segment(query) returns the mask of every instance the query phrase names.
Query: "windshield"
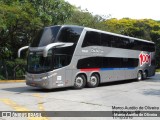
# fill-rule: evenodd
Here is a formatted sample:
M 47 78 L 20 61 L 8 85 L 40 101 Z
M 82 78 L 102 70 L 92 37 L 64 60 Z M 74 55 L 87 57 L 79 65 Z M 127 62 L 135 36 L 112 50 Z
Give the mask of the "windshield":
M 33 73 L 37 73 L 46 72 L 52 70 L 53 66 L 52 59 L 52 51 L 49 51 L 48 55 L 47 57 L 43 57 L 43 56 L 42 52 L 30 52 L 28 56 L 28 67 L 27 65 L 28 72 Z
M 31 47 L 42 47 L 54 42 L 55 42 L 55 40 L 59 31 L 60 27 L 61 26 L 54 26 L 50 27 L 47 27 L 39 31 L 35 37 L 34 38 L 32 42 Z
M 60 54 L 57 52 L 56 53 L 56 55 L 53 51 L 53 50 L 49 50 L 48 55 L 47 57 L 43 57 L 43 56 L 42 52 L 30 52 L 28 56 L 28 63 L 27 70 L 29 73 L 33 73 L 37 74 L 38 73 L 42 73 L 54 70 L 55 69 L 61 68 L 70 64 L 71 58 L 71 56 L 66 54 Z M 55 50 L 55 51 L 58 51 L 56 50 Z

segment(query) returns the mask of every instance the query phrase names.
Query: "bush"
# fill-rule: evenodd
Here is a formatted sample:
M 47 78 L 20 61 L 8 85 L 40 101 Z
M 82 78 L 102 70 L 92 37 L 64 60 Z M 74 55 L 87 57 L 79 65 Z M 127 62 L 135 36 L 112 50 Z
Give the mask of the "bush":
M 5 79 L 1 74 L 0 76 L 0 80 L 4 80 Z

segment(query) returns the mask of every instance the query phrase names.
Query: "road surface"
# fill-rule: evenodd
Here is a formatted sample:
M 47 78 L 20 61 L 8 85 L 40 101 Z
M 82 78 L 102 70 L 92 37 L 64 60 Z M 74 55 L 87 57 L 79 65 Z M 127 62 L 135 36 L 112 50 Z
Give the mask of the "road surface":
M 156 74 L 155 76 L 143 81 L 138 82 L 134 80 L 130 80 L 118 82 L 108 83 L 102 84 L 96 88 L 85 88 L 81 90 L 76 90 L 72 88 L 68 88 L 48 90 L 41 89 L 28 86 L 24 83 L 0 83 L 0 111 L 113 111 L 113 109 L 118 109 L 116 110 L 124 109 L 127 107 L 134 110 L 140 107 L 147 111 L 156 111 L 156 109 L 160 112 L 160 74 Z M 69 120 L 76 119 L 89 120 L 87 119 L 96 120 L 103 119 L 111 120 L 114 118 L 112 117 L 74 117 L 70 118 L 66 117 L 24 117 L 8 117 L 2 116 L 4 117 L 0 117 L 0 120 L 9 120 L 7 119 L 16 120 L 20 119 L 29 120 L 53 120 L 51 119 L 58 120 L 62 120 L 64 119 Z M 135 117 L 129 119 L 133 120 L 160 120 L 160 117 Z M 116 118 L 119 119 L 121 118 Z

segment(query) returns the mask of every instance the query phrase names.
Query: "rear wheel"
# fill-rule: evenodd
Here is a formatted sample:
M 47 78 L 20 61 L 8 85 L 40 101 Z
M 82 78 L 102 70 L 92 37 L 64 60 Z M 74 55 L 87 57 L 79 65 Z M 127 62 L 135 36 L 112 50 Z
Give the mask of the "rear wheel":
M 84 87 L 86 84 L 86 80 L 85 76 L 81 74 L 82 75 L 78 75 L 75 80 L 74 85 L 75 90 L 76 89 L 80 89 L 84 88 Z
M 145 80 L 147 77 L 147 71 L 144 71 L 143 74 L 143 79 Z
M 98 75 L 96 74 L 92 74 L 94 75 L 91 75 L 90 79 L 87 84 L 88 86 L 89 87 L 93 88 L 98 86 L 99 84 L 100 79 Z
M 144 78 L 143 77 L 142 71 L 138 71 L 137 78 L 138 81 L 140 81 Z

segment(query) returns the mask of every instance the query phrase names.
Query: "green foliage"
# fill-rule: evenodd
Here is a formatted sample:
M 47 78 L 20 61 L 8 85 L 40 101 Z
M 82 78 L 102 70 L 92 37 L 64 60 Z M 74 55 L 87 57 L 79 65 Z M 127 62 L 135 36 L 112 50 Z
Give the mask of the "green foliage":
M 71 5 L 63 0 L 30 0 L 30 2 L 35 10 L 36 10 L 36 15 L 39 17 L 43 24 L 43 26 L 47 26 L 53 24 L 63 24 L 66 20 L 71 14 L 73 9 Z
M 6 65 L 8 65 L 10 67 L 14 67 L 18 65 L 21 66 L 26 65 L 26 61 L 22 59 L 17 59 L 19 58 L 15 59 L 14 61 L 6 61 Z
M 156 72 L 160 72 L 160 69 L 156 69 Z
M 106 16 L 94 15 L 87 10 L 82 10 L 71 5 L 63 0 L 0 0 L 0 79 L 7 79 L 12 78 L 21 77 L 25 74 L 25 69 L 26 61 L 22 59 L 17 59 L 17 52 L 20 47 L 28 45 L 31 43 L 33 38 L 39 29 L 43 28 L 44 26 L 48 26 L 60 24 L 70 24 L 84 26 L 98 29 L 126 35 L 128 36 L 140 38 L 156 42 L 156 58 L 157 64 L 160 68 L 160 21 L 157 21 L 149 19 L 144 19 L 140 20 L 125 18 L 119 20 L 114 18 L 108 20 Z M 22 54 L 22 58 L 26 59 L 26 54 Z
M 105 21 L 106 26 L 107 26 L 109 31 L 117 33 L 126 35 L 134 37 L 136 37 L 148 40 L 153 40 L 158 38 L 154 38 L 150 35 L 152 34 L 152 30 L 157 31 L 160 29 L 160 23 L 156 21 L 148 19 L 137 20 L 133 19 L 125 18 L 119 20 L 114 18 L 115 19 L 110 19 Z
M 82 10 L 79 8 L 74 8 L 74 10 L 71 16 L 66 22 L 65 24 L 70 24 L 82 26 L 94 28 L 104 30 L 105 28 L 104 23 L 103 25 L 103 21 L 105 21 L 105 20 L 102 16 L 96 15 L 93 16 L 90 12 L 86 10 Z
M 20 47 L 24 46 L 29 45 L 34 37 L 38 30 L 45 26 L 48 26 L 58 24 L 64 24 L 67 18 L 68 19 L 71 14 L 73 9 L 71 5 L 63 0 L 12 0 L 0 0 L 0 61 L 6 61 L 2 63 L 5 64 L 7 68 L 4 69 L 5 71 L 3 76 L 14 76 L 11 73 L 17 64 L 17 60 L 15 60 L 17 57 L 17 52 Z M 22 54 L 23 58 L 25 58 L 26 54 Z M 22 70 L 23 72 L 23 68 L 20 67 Z M 18 64 L 20 64 L 19 61 Z
M 5 79 L 1 74 L 0 76 L 0 80 L 5 80 Z
M 0 7 L 0 16 L 2 16 L 1 21 L 4 21 L 2 27 L 0 27 L 0 32 L 1 30 L 0 36 L 0 40 L 1 48 L 0 48 L 2 56 L 4 57 L 0 57 L 0 59 L 7 59 L 16 58 L 17 54 L 16 53 L 19 48 L 20 47 L 29 43 L 31 39 L 30 37 L 31 35 L 31 30 L 35 28 L 37 28 L 37 24 L 40 25 L 40 22 L 35 24 L 34 22 L 38 18 L 34 17 L 36 12 L 32 7 L 30 3 L 22 3 L 18 1 L 14 2 L 7 2 L 5 1 Z M 32 27 L 29 26 L 32 25 Z M 6 27 L 3 27 L 4 26 Z
M 9 79 L 24 78 L 26 64 L 26 60 L 20 59 L 16 59 L 13 61 L 9 60 L 5 62 L 7 63 L 5 63 L 7 67 L 7 71 L 9 76 Z

